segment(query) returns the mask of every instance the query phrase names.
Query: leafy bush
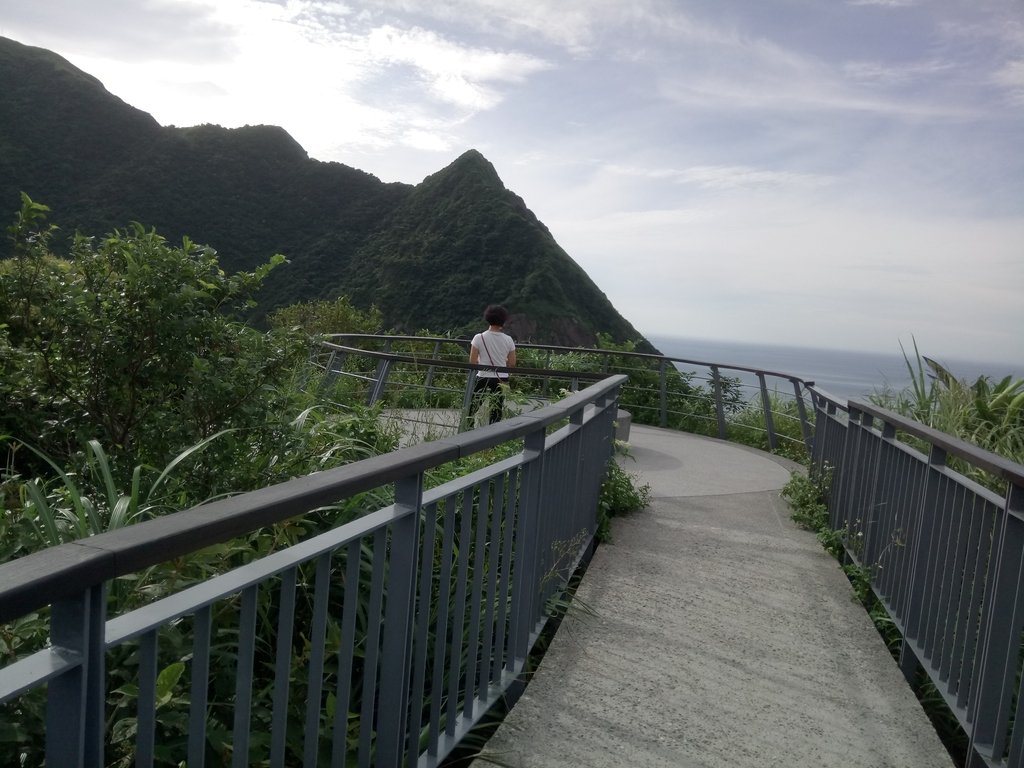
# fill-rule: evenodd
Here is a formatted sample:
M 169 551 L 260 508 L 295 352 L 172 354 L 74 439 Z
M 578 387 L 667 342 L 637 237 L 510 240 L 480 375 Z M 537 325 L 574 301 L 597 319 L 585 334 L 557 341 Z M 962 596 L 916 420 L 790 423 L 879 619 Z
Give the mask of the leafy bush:
M 260 333 L 231 318 L 233 313 L 245 309 L 264 276 L 284 259 L 278 256 L 252 273 L 224 274 L 212 249 L 184 241 L 181 247 L 171 247 L 158 235 L 137 224 L 102 238 L 75 236 L 68 260 L 53 255 L 48 248 L 55 227 L 44 225 L 47 208 L 23 196 L 22 208 L 10 230 L 15 256 L 0 263 L 0 316 L 7 318 L 0 347 L 5 374 L 0 389 L 0 433 L 31 440 L 41 451 L 58 460 L 66 459 L 93 438 L 114 452 L 129 451 L 142 463 L 163 465 L 184 448 L 227 428 L 248 428 L 265 420 L 266 394 L 289 374 L 305 350 L 285 333 Z
M 342 296 L 332 300 L 302 302 L 277 309 L 269 316 L 270 326 L 281 329 L 298 328 L 310 336 L 343 333 L 381 333 L 383 323 L 380 312 L 374 307 L 364 311 L 353 306 L 347 297 Z
M 810 531 L 819 532 L 828 528 L 829 519 L 827 506 L 831 483 L 831 471 L 808 474 L 795 471 L 780 493 L 789 502 L 791 509 L 791 517 L 800 527 Z
M 776 393 L 768 393 L 776 442 L 775 453 L 795 461 L 806 462 L 808 458 L 807 449 L 804 441 L 797 401 L 790 397 L 783 397 Z M 735 411 L 731 416 L 729 436 L 731 440 L 766 451 L 770 450 L 768 440 L 767 423 L 761 402 L 759 397 L 756 402 L 749 403 L 741 409 Z
M 598 506 L 598 519 L 597 540 L 603 542 L 611 541 L 610 522 L 612 517 L 631 513 L 644 508 L 651 502 L 651 489 L 649 484 L 641 483 L 638 477 L 625 471 L 614 457 L 608 463 L 607 473 L 601 485 Z

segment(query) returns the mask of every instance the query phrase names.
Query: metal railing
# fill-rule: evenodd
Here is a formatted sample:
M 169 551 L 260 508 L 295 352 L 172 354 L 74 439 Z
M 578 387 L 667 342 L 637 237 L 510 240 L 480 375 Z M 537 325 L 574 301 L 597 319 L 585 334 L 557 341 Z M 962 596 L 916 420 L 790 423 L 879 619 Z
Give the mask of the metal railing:
M 971 768 L 1024 766 L 1024 701 L 1021 697 L 1021 666 L 1024 644 L 1024 467 L 872 404 L 853 399 L 845 404 L 817 395 L 813 465 L 817 473 L 831 473 L 830 527 L 842 532 L 847 558 L 868 573 L 872 588 L 901 634 L 900 665 L 911 683 L 922 669 L 956 718 L 968 741 L 968 764 Z M 965 476 L 965 472 L 984 473 L 1006 491 L 999 494 Z
M 628 376 L 619 403 L 641 421 L 730 439 L 743 427 L 729 422 L 735 414 L 760 408 L 766 448 L 777 451 L 787 438 L 775 422 L 791 418 L 817 472 L 831 472 L 830 527 L 840 532 L 849 561 L 865 570 L 872 588 L 901 635 L 900 665 L 911 684 L 922 669 L 947 704 L 968 739 L 971 768 L 1015 768 L 1024 765 L 1024 727 L 1013 727 L 1024 715 L 1021 693 L 1021 659 L 1024 654 L 1024 467 L 860 400 L 841 401 L 809 382 L 778 372 L 621 351 L 519 345 L 520 355 L 538 369 L 613 371 Z M 382 350 L 401 349 L 421 366 L 431 360 L 442 366 L 465 360 L 467 341 L 435 338 L 346 336 L 335 340 L 357 345 L 378 344 Z M 992 492 L 963 473 L 984 472 L 1002 482 L 1004 493 Z M 756 380 L 753 397 L 743 398 L 730 373 L 743 373 Z M 773 378 L 793 388 L 787 401 L 767 384 Z M 692 369 L 705 368 L 707 375 L 694 374 L 703 391 L 679 368 Z
M 164 635 L 187 633 L 192 644 L 182 658 L 190 673 L 186 758 L 190 767 L 201 765 L 213 737 L 204 729 L 211 710 L 230 709 L 233 763 L 246 766 L 254 754 L 273 765 L 295 764 L 296 738 L 304 764 L 438 765 L 504 690 L 514 690 L 527 653 L 545 620 L 544 607 L 588 550 L 594 531 L 597 487 L 607 461 L 618 407 L 628 408 L 638 420 L 728 438 L 744 426 L 732 423 L 730 405 L 762 408 L 766 447 L 776 448 L 787 439 L 809 448 L 814 472 L 831 474 L 830 526 L 842 533 L 848 560 L 867 571 L 872 587 L 903 637 L 899 663 L 910 681 L 923 669 L 969 738 L 970 768 L 1016 768 L 1024 764 L 1024 713 L 1020 685 L 1024 619 L 1024 468 L 863 401 L 840 401 L 808 382 L 777 372 L 619 351 L 519 345 L 523 366 L 512 370 L 518 385 L 539 401 L 607 374 L 616 374 L 559 403 L 500 423 L 34 555 L 0 566 L 0 623 L 51 605 L 52 646 L 0 670 L 0 701 L 13 701 L 44 685 L 47 698 L 48 765 L 102 765 L 104 693 L 113 658 L 130 666 L 140 694 L 133 748 L 140 765 L 151 765 L 161 729 L 169 657 L 161 649 Z M 468 410 L 473 378 L 464 340 L 347 335 L 319 347 L 315 356 L 325 383 L 372 402 L 422 405 L 427 391 L 439 407 Z M 126 614 L 107 618 L 105 590 L 117 578 L 382 485 L 394 488 L 395 503 L 344 526 Z M 522 453 L 425 492 L 422 473 L 444 462 L 522 437 Z M 205 688 L 225 635 L 238 638 L 226 658 L 238 668 L 237 687 L 226 693 Z M 738 399 L 728 372 L 748 372 L 758 381 L 751 399 Z M 993 492 L 964 475 L 970 469 L 1002 481 L 1005 493 Z M 261 706 L 272 713 L 267 733 L 253 733 L 250 714 Z M 774 377 L 794 390 L 787 406 L 767 384 Z M 273 695 L 269 704 L 257 697 L 260 682 Z M 792 419 L 796 429 L 776 429 L 782 418 Z M 706 377 L 677 369 L 704 366 Z
M 789 450 L 795 454 L 810 452 L 813 421 L 810 388 L 815 384 L 785 373 L 735 365 L 625 351 L 532 344 L 518 344 L 519 366 L 512 370 L 515 390 L 523 397 L 548 398 L 561 387 L 572 390 L 582 383 L 613 373 L 627 375 L 619 403 L 638 422 L 729 439 L 745 433 L 744 442 L 771 450 Z M 460 409 L 466 425 L 475 373 L 482 367 L 468 365 L 469 340 L 441 337 L 335 334 L 316 350 L 313 358 L 323 370 L 363 383 L 359 395 L 369 402 L 385 401 L 402 405 L 402 391 L 411 392 L 410 403 L 422 403 L 425 391 L 441 406 Z
M 214 764 L 435 766 L 441 762 L 499 698 L 515 691 L 529 653 L 550 613 L 550 603 L 593 545 L 600 483 L 612 453 L 617 398 L 625 377 L 612 376 L 553 405 L 481 429 L 419 445 L 40 552 L 0 565 L 0 625 L 27 619 L 50 621 L 50 645 L 0 669 L 0 701 L 17 715 L 33 708 L 27 697 L 45 697 L 45 761 L 48 766 L 103 766 L 116 755 L 140 766 L 185 762 L 191 768 Z M 108 593 L 126 577 L 143 581 L 148 568 L 184 561 L 205 549 L 375 489 L 392 490 L 394 502 L 340 526 L 118 615 L 110 615 Z M 425 473 L 456 460 L 521 439 L 518 453 L 425 491 Z M 107 721 L 111 696 L 137 691 L 137 711 L 112 727 Z M 229 669 L 230 687 L 212 671 Z

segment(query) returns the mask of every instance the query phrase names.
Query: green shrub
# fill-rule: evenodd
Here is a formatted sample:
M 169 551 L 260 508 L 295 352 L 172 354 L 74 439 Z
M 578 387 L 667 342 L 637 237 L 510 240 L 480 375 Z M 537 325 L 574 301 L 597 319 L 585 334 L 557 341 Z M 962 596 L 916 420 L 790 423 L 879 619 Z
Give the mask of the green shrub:
M 641 483 L 638 477 L 625 471 L 614 457 L 608 464 L 607 472 L 601 486 L 599 498 L 597 540 L 604 542 L 610 541 L 610 521 L 612 517 L 631 513 L 645 508 L 651 501 L 651 489 L 649 484 Z
M 97 440 L 113 454 L 128 450 L 139 462 L 162 466 L 184 448 L 227 428 L 247 428 L 265 421 L 266 393 L 287 377 L 306 353 L 304 345 L 288 333 L 259 333 L 232 318 L 246 309 L 264 276 L 285 259 L 278 255 L 252 273 L 224 274 L 212 249 L 184 241 L 180 247 L 170 247 L 163 238 L 137 224 L 99 239 L 76 234 L 67 260 L 50 253 L 49 244 L 56 227 L 45 225 L 46 208 L 24 196 L 22 208 L 10 231 L 15 256 L 0 263 L 0 317 L 7 318 L 0 345 L 0 361 L 5 372 L 0 390 L 0 433 L 31 441 L 56 460 L 66 460 L 90 440 Z M 41 463 L 22 452 L 30 467 L 39 468 Z
M 776 392 L 769 392 L 769 399 L 776 442 L 774 453 L 804 464 L 809 458 L 804 440 L 797 401 L 790 397 L 784 397 Z M 766 451 L 770 450 L 768 439 L 767 422 L 760 396 L 731 414 L 729 424 L 729 436 L 732 441 L 740 443 Z
M 795 471 L 780 493 L 787 500 L 791 508 L 791 518 L 802 528 L 816 532 L 828 528 L 829 519 L 827 505 L 831 483 L 831 471 L 826 471 L 809 474 Z

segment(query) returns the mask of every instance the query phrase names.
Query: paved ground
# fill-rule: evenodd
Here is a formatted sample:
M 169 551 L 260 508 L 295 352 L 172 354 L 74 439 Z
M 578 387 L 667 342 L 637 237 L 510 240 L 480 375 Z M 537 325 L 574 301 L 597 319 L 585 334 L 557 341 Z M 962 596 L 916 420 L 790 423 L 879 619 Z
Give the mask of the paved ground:
M 790 476 L 786 460 L 720 441 L 633 425 L 630 435 L 632 460 L 625 463 L 653 488 L 651 508 L 613 523 L 613 542 L 599 547 L 579 589 L 578 600 L 585 608 L 570 612 L 523 697 L 486 747 L 484 756 L 514 768 L 610 767 L 649 768 L 825 768 L 948 768 L 952 763 L 862 608 L 852 600 L 849 585 L 836 562 L 823 552 L 812 534 L 796 529 L 778 492 Z

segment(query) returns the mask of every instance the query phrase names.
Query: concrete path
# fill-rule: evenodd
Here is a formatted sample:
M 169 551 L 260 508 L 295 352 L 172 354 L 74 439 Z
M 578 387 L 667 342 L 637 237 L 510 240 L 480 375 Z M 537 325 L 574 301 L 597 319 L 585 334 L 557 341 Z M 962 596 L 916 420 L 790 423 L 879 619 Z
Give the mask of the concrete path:
M 863 609 L 851 599 L 851 590 L 837 563 L 823 551 L 812 534 L 796 528 L 778 491 L 790 479 L 790 463 L 767 454 L 716 440 L 633 425 L 626 467 L 652 486 L 653 502 L 647 510 L 613 522 L 613 542 L 599 546 L 577 594 L 578 607 L 565 619 L 533 680 L 480 757 L 516 768 L 610 767 L 647 768 L 824 768 L 949 768 L 953 764 Z

